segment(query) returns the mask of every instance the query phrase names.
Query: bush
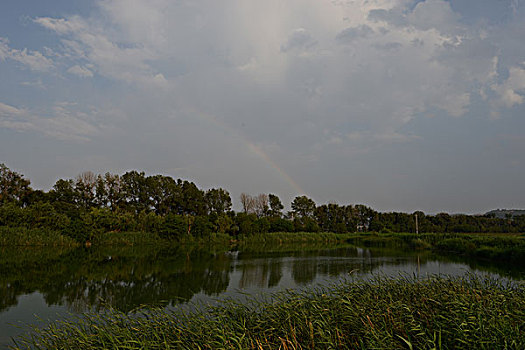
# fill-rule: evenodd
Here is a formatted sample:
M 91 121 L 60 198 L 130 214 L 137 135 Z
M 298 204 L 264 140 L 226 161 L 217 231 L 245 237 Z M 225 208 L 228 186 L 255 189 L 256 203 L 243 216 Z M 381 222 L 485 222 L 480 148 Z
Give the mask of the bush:
M 188 220 L 182 216 L 171 213 L 165 216 L 164 221 L 161 225 L 159 235 L 164 238 L 171 239 L 180 239 L 184 235 L 186 235 L 188 231 Z
M 292 222 L 288 220 L 281 218 L 277 217 L 275 218 L 271 218 L 270 221 L 270 225 L 269 232 L 293 232 L 294 230 L 294 226 Z
M 194 237 L 199 238 L 203 238 L 210 237 L 213 232 L 213 226 L 209 221 L 207 216 L 196 216 L 194 219 L 191 229 L 190 234 Z

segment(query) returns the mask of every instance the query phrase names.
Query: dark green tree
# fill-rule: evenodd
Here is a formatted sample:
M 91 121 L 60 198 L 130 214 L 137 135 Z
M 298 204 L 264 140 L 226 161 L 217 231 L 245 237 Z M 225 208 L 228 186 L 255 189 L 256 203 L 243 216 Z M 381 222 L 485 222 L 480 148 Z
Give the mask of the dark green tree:
M 168 176 L 158 175 L 147 177 L 147 186 L 151 204 L 157 214 L 161 215 L 165 215 L 169 212 L 173 211 L 177 212 L 179 205 L 180 207 L 181 193 L 181 188 L 179 187 L 174 179 Z
M 282 211 L 284 207 L 280 199 L 277 195 L 271 194 L 268 195 L 269 201 L 269 205 L 270 209 L 269 210 L 269 216 L 274 217 L 281 217 L 282 215 Z
M 129 210 L 138 213 L 144 210 L 150 210 L 150 197 L 148 191 L 146 178 L 144 172 L 138 172 L 133 170 L 125 173 L 121 178 L 121 182 L 124 202 L 125 207 Z
M 206 192 L 205 195 L 206 206 L 209 214 L 214 213 L 218 215 L 221 215 L 231 210 L 232 205 L 232 201 L 229 193 L 225 190 L 221 188 L 216 189 L 211 189 Z
M 123 193 L 121 183 L 121 179 L 119 175 L 113 175 L 108 172 L 104 175 L 104 179 L 107 204 L 114 212 L 119 206 L 119 205 L 123 203 Z
M 207 212 L 205 199 L 204 196 L 204 192 L 197 187 L 193 182 L 185 181 L 181 185 L 182 193 L 181 208 L 182 214 L 195 216 L 202 215 L 206 215 Z
M 24 178 L 23 175 L 9 169 L 5 164 L 1 163 L 0 166 L 0 203 L 14 202 L 19 205 L 23 205 L 24 199 L 28 194 L 32 191 L 30 187 L 30 181 Z
M 316 206 L 315 202 L 311 199 L 305 196 L 297 196 L 291 204 L 292 210 L 295 216 L 302 217 L 300 218 L 308 217 L 312 217 Z
M 87 171 L 78 175 L 76 179 L 75 186 L 75 194 L 77 197 L 77 203 L 84 209 L 88 209 L 96 205 L 95 200 L 96 175 L 91 171 Z

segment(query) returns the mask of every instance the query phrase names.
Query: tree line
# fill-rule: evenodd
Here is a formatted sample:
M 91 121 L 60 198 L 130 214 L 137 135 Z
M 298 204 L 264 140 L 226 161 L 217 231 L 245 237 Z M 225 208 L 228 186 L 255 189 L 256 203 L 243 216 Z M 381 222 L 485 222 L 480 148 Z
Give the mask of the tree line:
M 32 188 L 28 179 L 0 163 L 0 226 L 42 228 L 59 231 L 81 242 L 91 240 L 99 234 L 112 231 L 140 231 L 156 233 L 165 238 L 178 239 L 186 237 L 205 238 L 217 233 L 233 236 L 260 234 L 271 232 L 332 232 L 341 233 L 361 231 L 394 232 L 416 232 L 416 215 L 420 232 L 525 232 L 525 216 L 499 218 L 494 215 L 451 215 L 444 213 L 426 216 L 423 212 L 407 213 L 394 212 L 382 213 L 364 205 L 341 205 L 334 203 L 318 205 L 308 196 L 297 196 L 291 204 L 291 211 L 285 212 L 280 198 L 274 194 L 249 195 L 243 192 L 239 198 L 243 211 L 235 212 L 232 208 L 232 199 L 228 191 L 221 188 L 201 189 L 193 182 L 162 175 L 146 176 L 144 172 L 129 171 L 121 175 L 108 173 L 96 174 L 90 171 L 81 173 L 74 179 L 59 179 L 48 192 Z

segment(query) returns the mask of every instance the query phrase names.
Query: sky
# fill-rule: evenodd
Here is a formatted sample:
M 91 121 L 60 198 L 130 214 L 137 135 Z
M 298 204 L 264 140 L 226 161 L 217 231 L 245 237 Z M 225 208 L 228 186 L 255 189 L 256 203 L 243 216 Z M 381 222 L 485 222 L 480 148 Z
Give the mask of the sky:
M 34 188 L 49 190 L 58 178 L 72 178 L 84 171 L 122 173 L 133 170 L 191 180 L 204 189 L 220 187 L 229 191 L 237 209 L 240 194 L 276 193 L 287 207 L 297 195 L 307 195 L 318 203 L 364 204 L 381 211 L 480 213 L 497 208 L 525 208 L 525 0 L 267 0 L 263 1 L 239 0 L 3 0 L 0 5 L 0 162 L 30 179 Z

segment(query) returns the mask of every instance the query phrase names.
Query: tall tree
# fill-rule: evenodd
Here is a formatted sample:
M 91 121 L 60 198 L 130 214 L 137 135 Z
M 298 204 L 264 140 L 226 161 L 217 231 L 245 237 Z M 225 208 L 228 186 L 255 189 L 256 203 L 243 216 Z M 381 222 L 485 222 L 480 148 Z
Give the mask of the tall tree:
M 107 187 L 103 176 L 101 175 L 97 175 L 95 187 L 95 204 L 99 207 L 107 207 L 108 205 Z
M 107 202 L 112 211 L 116 210 L 122 201 L 122 192 L 121 179 L 119 175 L 117 174 L 114 175 L 108 172 L 104 176 L 104 180 L 106 188 L 105 190 L 107 198 Z
M 193 182 L 185 181 L 182 184 L 182 202 L 181 200 L 183 214 L 187 214 L 195 216 L 198 215 L 206 215 L 206 204 L 204 198 L 204 192 L 197 187 Z
M 94 206 L 95 202 L 95 189 L 97 177 L 92 171 L 87 171 L 80 174 L 76 177 L 75 192 L 78 197 L 78 201 L 81 206 L 86 209 Z
M 254 212 L 255 202 L 253 197 L 245 193 L 241 193 L 240 198 L 244 213 L 249 214 L 247 213 L 252 213 Z
M 254 210 L 256 215 L 260 218 L 266 215 L 268 211 L 268 195 L 264 194 L 260 194 L 252 200 L 254 200 Z
M 312 217 L 316 206 L 315 202 L 311 199 L 305 196 L 299 196 L 294 199 L 294 200 L 291 205 L 294 215 L 298 216 L 302 218 L 308 217 Z
M 211 189 L 207 191 L 205 195 L 206 205 L 209 213 L 214 213 L 220 215 L 231 210 L 232 203 L 230 195 L 226 190 L 221 188 L 217 189 Z
M 13 202 L 19 205 L 23 204 L 24 197 L 28 195 L 31 191 L 30 185 L 30 181 L 24 178 L 23 175 L 9 169 L 5 164 L 1 163 L 0 166 L 0 203 Z
M 123 195 L 125 201 L 125 205 L 137 213 L 145 210 L 149 210 L 150 206 L 150 197 L 147 189 L 147 185 L 146 178 L 144 172 L 138 172 L 133 170 L 125 173 L 121 178 L 122 187 Z
M 281 217 L 282 215 L 282 211 L 284 207 L 280 199 L 277 195 L 271 194 L 268 195 L 269 201 L 269 207 L 270 205 L 269 215 L 273 217 Z
M 152 206 L 157 214 L 164 215 L 171 211 L 177 212 L 180 205 L 181 195 L 181 190 L 174 179 L 168 176 L 158 175 L 147 177 L 147 186 Z

